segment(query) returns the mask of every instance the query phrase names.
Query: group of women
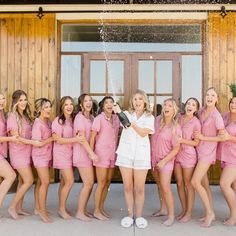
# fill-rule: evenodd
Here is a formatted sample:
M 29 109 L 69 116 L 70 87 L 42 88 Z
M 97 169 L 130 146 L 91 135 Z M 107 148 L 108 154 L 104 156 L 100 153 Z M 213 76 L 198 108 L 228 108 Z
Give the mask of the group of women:
M 66 206 L 68 196 L 74 182 L 73 167 L 78 168 L 83 184 L 78 197 L 78 207 L 75 217 L 83 221 L 90 221 L 92 217 L 102 220 L 109 220 L 110 216 L 105 210 L 104 205 L 115 166 L 119 166 L 124 186 L 124 192 L 128 215 L 121 220 L 122 227 L 130 227 L 135 223 L 138 228 L 145 228 L 148 224 L 147 220 L 142 217 L 145 195 L 145 182 L 148 170 L 151 169 L 158 188 L 160 199 L 160 210 L 152 216 L 168 216 L 163 224 L 167 226 L 172 225 L 175 219 L 173 194 L 171 188 L 171 178 L 174 171 L 182 208 L 182 212 L 176 217 L 179 222 L 188 222 L 191 218 L 194 202 L 195 190 L 200 195 L 205 211 L 202 226 L 209 227 L 215 218 L 212 195 L 207 176 L 207 171 L 211 164 L 215 163 L 217 155 L 221 161 L 223 169 L 220 182 L 220 186 L 230 210 L 230 216 L 223 224 L 230 225 L 236 225 L 236 97 L 232 98 L 229 103 L 229 112 L 225 113 L 222 118 L 216 107 L 218 97 L 214 88 L 209 88 L 206 93 L 205 100 L 205 106 L 199 110 L 199 102 L 194 98 L 189 98 L 185 104 L 185 112 L 179 115 L 178 108 L 174 99 L 166 99 L 163 104 L 161 115 L 154 120 L 147 95 L 143 91 L 139 90 L 131 97 L 129 110 L 124 112 L 131 123 L 130 127 L 123 127 L 118 145 L 118 134 L 121 126 L 118 117 L 115 113 L 121 113 L 120 107 L 114 102 L 113 97 L 105 96 L 99 104 L 100 112 L 95 118 L 93 114 L 93 105 L 92 98 L 87 94 L 82 94 L 78 99 L 78 108 L 76 114 L 73 99 L 68 96 L 61 98 L 59 108 L 59 114 L 51 124 L 50 120 L 52 105 L 51 101 L 45 98 L 35 100 L 35 119 L 32 121 L 27 95 L 24 91 L 18 90 L 13 93 L 11 110 L 6 119 L 4 111 L 5 97 L 0 93 L 0 175 L 3 179 L 0 185 L 0 207 L 5 196 L 18 174 L 18 184 L 16 193 L 8 209 L 10 216 L 14 219 L 19 219 L 24 215 L 30 215 L 22 207 L 24 195 L 34 182 L 31 165 L 35 167 L 38 177 L 35 187 L 35 214 L 39 215 L 44 222 L 51 223 L 52 219 L 46 208 L 47 193 L 50 181 L 49 167 L 60 169 L 60 183 L 58 191 L 59 201 L 58 213 L 64 220 L 72 217 Z M 94 194 L 94 210 L 93 215 L 87 211 L 87 206 L 94 184 L 94 167 L 96 174 L 97 184 Z M 9 145 L 10 164 L 4 159 L 7 155 L 7 141 Z M 151 134 L 151 146 L 149 139 Z

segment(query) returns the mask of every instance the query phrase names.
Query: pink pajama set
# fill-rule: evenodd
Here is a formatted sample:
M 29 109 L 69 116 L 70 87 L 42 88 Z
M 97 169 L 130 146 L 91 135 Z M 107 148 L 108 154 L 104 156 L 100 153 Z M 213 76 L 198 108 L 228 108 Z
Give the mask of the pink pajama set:
M 32 162 L 31 155 L 32 150 L 32 146 L 27 144 L 17 143 L 13 142 L 9 142 L 10 163 L 14 169 L 18 169 L 25 168 L 31 166 Z M 20 136 L 26 139 L 31 139 L 32 127 L 29 121 L 24 117 L 20 120 L 21 124 L 21 129 L 18 125 L 15 113 L 10 113 L 8 118 L 7 121 L 7 132 L 15 131 L 19 133 Z
M 92 131 L 93 131 L 97 132 L 96 141 L 94 150 L 99 159 L 98 162 L 94 162 L 94 166 L 98 167 L 109 168 L 114 168 L 115 166 L 116 157 L 116 153 L 115 153 L 117 145 L 119 128 L 120 127 L 120 123 L 118 118 L 117 115 L 112 114 L 112 122 L 109 121 L 106 116 L 104 112 L 103 112 L 97 116 L 94 120 L 92 126 Z
M 6 137 L 7 135 L 7 129 L 6 122 L 3 111 L 0 111 L 0 136 L 2 137 Z M 7 156 L 7 142 L 0 142 L 0 161 L 5 159 Z
M 57 169 L 67 169 L 72 168 L 72 160 L 73 148 L 73 144 L 60 144 L 55 141 L 53 147 L 53 167 Z M 73 125 L 71 121 L 67 120 L 65 120 L 65 124 L 63 124 L 63 125 L 58 122 L 59 118 L 57 117 L 53 120 L 52 127 L 52 133 L 54 133 L 60 137 L 65 138 L 72 138 L 73 136 Z
M 32 151 L 32 155 L 33 163 L 36 168 L 43 167 L 51 167 L 52 165 L 52 142 L 41 147 L 37 147 L 33 146 Z M 51 123 L 50 121 L 46 122 L 39 118 L 36 118 L 33 125 L 32 130 L 32 140 L 36 140 L 41 141 L 45 140 L 51 137 L 52 135 L 51 127 Z
M 195 167 L 195 166 L 197 162 L 197 155 L 196 150 L 194 146 L 187 145 L 185 144 L 181 144 L 180 149 L 180 150 L 177 155 L 175 161 L 175 165 L 179 165 L 183 168 L 190 168 Z M 194 139 L 194 132 L 197 131 L 201 132 L 201 126 L 200 122 L 198 118 L 194 116 L 192 119 L 185 123 L 184 122 L 183 117 L 184 119 L 184 115 L 181 115 L 179 119 L 179 123 L 181 127 L 182 133 L 182 138 L 190 141 Z
M 219 153 L 221 162 L 221 166 L 222 168 L 227 167 L 232 168 L 236 168 L 236 143 L 234 143 L 230 141 L 226 141 L 224 142 L 220 142 L 219 145 Z M 236 121 L 229 123 L 230 113 L 231 112 L 226 112 L 228 113 L 223 114 L 223 118 L 225 126 L 226 131 L 232 136 L 236 137 Z
M 175 134 L 173 134 L 173 129 L 172 125 L 166 125 L 162 128 L 160 129 L 161 116 L 157 116 L 155 120 L 155 133 L 152 135 L 151 139 L 151 143 L 152 163 L 152 168 L 155 169 L 158 162 L 165 158 L 173 149 L 175 146 L 179 145 L 179 140 L 182 136 L 182 132 L 179 124 L 175 128 Z M 162 172 L 166 172 L 173 171 L 175 159 L 174 158 L 166 164 L 160 171 Z
M 204 121 L 203 118 L 203 113 L 205 109 L 206 108 L 202 108 L 199 112 L 199 119 L 201 123 L 201 133 L 205 136 L 212 137 L 217 136 L 218 132 L 218 130 L 223 129 L 224 129 L 224 123 L 222 118 L 218 110 L 215 107 L 214 109 Z M 216 162 L 216 158 L 217 142 L 201 141 L 200 142 L 196 149 L 197 149 L 198 161 L 200 160 L 208 163 L 213 164 Z
M 73 166 L 76 167 L 93 167 L 93 161 L 90 159 L 88 154 L 84 147 L 79 143 L 74 143 L 73 146 Z M 90 139 L 91 129 L 93 121 L 93 117 L 89 118 L 87 118 L 81 113 L 83 112 L 79 112 L 76 116 L 74 122 L 74 126 L 73 128 L 74 136 L 78 134 L 79 132 L 83 132 L 85 135 L 86 139 L 88 142 L 89 144 Z

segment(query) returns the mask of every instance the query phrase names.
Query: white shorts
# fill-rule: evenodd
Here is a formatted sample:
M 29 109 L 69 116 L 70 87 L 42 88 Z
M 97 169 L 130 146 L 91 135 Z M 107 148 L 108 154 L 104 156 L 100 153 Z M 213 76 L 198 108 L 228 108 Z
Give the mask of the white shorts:
M 151 169 L 151 160 L 135 160 L 135 159 L 133 160 L 129 158 L 119 155 L 118 154 L 117 159 L 115 165 L 120 167 L 124 167 L 133 169 L 142 170 L 146 170 Z

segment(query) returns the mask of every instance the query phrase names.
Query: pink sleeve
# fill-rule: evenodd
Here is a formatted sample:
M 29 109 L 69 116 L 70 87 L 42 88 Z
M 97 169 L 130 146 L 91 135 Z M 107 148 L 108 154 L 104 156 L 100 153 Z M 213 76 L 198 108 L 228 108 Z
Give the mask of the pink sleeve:
M 14 113 L 10 113 L 8 118 L 7 121 L 7 132 L 14 131 L 18 132 L 19 130 L 18 125 L 16 119 L 16 115 Z
M 52 135 L 53 133 L 58 135 L 58 136 L 62 137 L 63 131 L 63 126 L 59 124 L 58 119 L 57 117 L 56 120 L 55 118 L 52 124 Z
M 94 131 L 99 132 L 101 128 L 101 115 L 100 115 L 96 117 L 93 122 L 92 127 L 92 131 Z
M 39 123 L 40 122 L 36 122 L 36 120 L 32 128 L 32 139 L 35 140 L 40 140 L 38 141 L 42 140 L 42 132 L 41 127 Z
M 180 142 L 179 141 L 182 136 L 182 131 L 179 125 L 176 127 L 175 135 L 172 139 L 172 146 L 174 147 L 180 144 Z
M 217 130 L 224 129 L 224 124 L 222 116 L 218 113 L 215 119 L 216 119 L 215 122 Z
M 75 135 L 80 131 L 85 132 L 85 125 L 83 124 L 83 120 L 81 116 L 82 115 L 78 115 L 78 117 L 77 115 L 74 121 L 74 130 L 73 128 L 74 132 L 74 136 Z

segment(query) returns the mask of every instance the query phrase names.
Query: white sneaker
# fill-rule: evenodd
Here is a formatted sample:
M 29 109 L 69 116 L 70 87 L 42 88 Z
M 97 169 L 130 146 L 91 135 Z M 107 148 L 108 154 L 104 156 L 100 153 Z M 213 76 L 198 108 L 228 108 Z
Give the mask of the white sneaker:
M 148 223 L 146 219 L 142 217 L 137 217 L 139 218 L 136 218 L 135 222 L 137 227 L 141 229 L 143 229 L 147 227 L 148 225 Z
M 134 219 L 128 216 L 126 217 L 124 217 L 121 221 L 121 226 L 127 228 L 132 226 L 134 222 Z

